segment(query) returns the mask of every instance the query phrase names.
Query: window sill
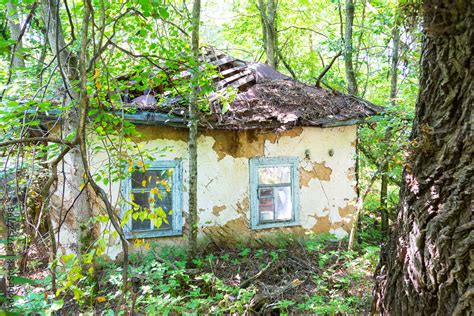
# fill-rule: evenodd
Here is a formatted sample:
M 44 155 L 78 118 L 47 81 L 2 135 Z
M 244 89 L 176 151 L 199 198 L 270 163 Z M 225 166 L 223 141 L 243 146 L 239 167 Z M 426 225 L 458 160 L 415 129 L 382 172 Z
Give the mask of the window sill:
M 126 239 L 130 239 L 149 238 L 172 237 L 175 236 L 182 236 L 182 231 L 172 230 L 165 231 L 153 230 L 148 230 L 150 231 L 146 231 L 126 232 L 125 235 Z
M 284 227 L 289 227 L 300 226 L 300 223 L 295 221 L 291 221 L 293 222 L 277 222 L 261 224 L 257 224 L 252 226 L 251 229 L 254 230 L 258 230 L 275 228 Z

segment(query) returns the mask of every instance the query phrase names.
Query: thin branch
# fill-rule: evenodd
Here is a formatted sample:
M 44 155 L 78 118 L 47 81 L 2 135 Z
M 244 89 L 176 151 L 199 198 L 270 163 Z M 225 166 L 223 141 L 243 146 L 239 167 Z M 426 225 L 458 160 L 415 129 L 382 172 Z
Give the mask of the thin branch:
M 280 59 L 285 67 L 290 73 L 295 80 L 297 79 L 297 75 L 296 74 L 292 68 L 288 63 L 284 57 L 283 56 L 280 49 L 279 51 L 278 49 L 278 55 Z
M 69 25 L 71 29 L 71 42 L 74 42 L 76 39 L 75 35 L 74 24 L 72 20 L 72 16 L 69 8 L 67 2 L 67 0 L 63 0 L 66 11 L 69 23 Z
M 59 223 L 57 228 L 58 234 L 61 229 L 62 226 L 66 220 L 67 217 L 69 213 L 73 208 L 75 204 L 82 194 L 89 183 L 89 180 L 87 179 L 80 191 L 76 196 L 64 214 L 64 216 L 60 216 L 59 221 Z M 65 181 L 62 182 L 65 183 Z
M 322 79 L 330 69 L 339 56 L 343 55 L 342 54 L 342 51 L 339 51 L 331 60 L 331 61 L 325 68 L 321 73 L 316 79 L 316 81 L 315 85 L 318 87 L 320 87 L 320 83 Z
M 58 138 L 52 137 L 33 137 L 29 138 L 26 138 L 18 139 L 2 142 L 0 143 L 0 147 L 4 147 L 12 145 L 27 143 L 48 142 L 54 143 L 61 144 L 65 145 L 69 147 L 73 147 L 75 144 L 75 142 L 66 141 L 66 140 Z
M 266 266 L 257 273 L 251 277 L 244 281 L 240 284 L 240 288 L 245 288 L 249 286 L 252 282 L 256 280 L 269 269 L 273 262 L 274 261 L 269 261 Z
M 278 32 L 282 32 L 286 31 L 290 29 L 295 29 L 307 31 L 317 34 L 326 38 L 328 38 L 328 36 L 320 32 L 310 28 L 306 27 L 292 26 L 291 26 L 284 28 L 276 31 Z

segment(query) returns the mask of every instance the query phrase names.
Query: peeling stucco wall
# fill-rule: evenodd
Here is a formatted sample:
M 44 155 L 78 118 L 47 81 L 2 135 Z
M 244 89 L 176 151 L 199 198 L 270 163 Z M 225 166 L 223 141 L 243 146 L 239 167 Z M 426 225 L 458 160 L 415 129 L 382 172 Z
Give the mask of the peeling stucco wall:
M 319 128 L 313 127 L 297 128 L 281 133 L 250 131 L 228 131 L 218 130 L 201 132 L 198 139 L 198 185 L 199 235 L 201 239 L 231 245 L 245 240 L 257 243 L 261 240 L 279 233 L 291 233 L 300 235 L 310 231 L 318 233 L 330 232 L 340 237 L 347 236 L 355 207 L 356 193 L 356 184 L 354 175 L 356 126 L 348 126 L 333 128 Z M 249 158 L 262 156 L 269 157 L 299 157 L 300 191 L 300 226 L 267 229 L 255 231 L 249 229 L 250 212 L 249 207 Z M 187 231 L 186 222 L 188 191 L 187 131 L 168 127 L 147 127 L 138 127 L 144 136 L 135 140 L 146 150 L 169 147 L 173 151 L 164 151 L 159 159 L 167 160 L 183 159 L 183 195 L 184 235 Z M 186 237 L 162 237 L 157 240 L 161 245 L 186 244 Z M 112 200 L 116 202 L 119 191 L 119 183 L 113 183 L 105 189 L 112 195 Z M 120 250 L 118 241 L 110 241 L 109 256 L 114 257 Z M 92 161 L 103 161 L 106 157 L 106 153 L 93 156 Z

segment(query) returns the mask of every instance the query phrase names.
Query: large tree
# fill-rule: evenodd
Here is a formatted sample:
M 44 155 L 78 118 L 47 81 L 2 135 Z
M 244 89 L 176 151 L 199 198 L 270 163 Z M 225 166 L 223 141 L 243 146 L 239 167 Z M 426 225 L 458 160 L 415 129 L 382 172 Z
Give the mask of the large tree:
M 413 147 L 408 153 L 397 223 L 393 230 L 388 243 L 383 250 L 377 278 L 376 295 L 377 307 L 382 314 L 399 315 L 466 315 L 473 310 L 474 293 L 473 266 L 474 223 L 472 189 L 474 167 L 472 160 L 474 149 L 472 134 L 472 112 L 474 84 L 473 68 L 474 26 L 472 1 L 426 0 L 421 7 L 424 32 L 422 51 L 420 89 L 416 110 L 416 116 L 411 137 Z

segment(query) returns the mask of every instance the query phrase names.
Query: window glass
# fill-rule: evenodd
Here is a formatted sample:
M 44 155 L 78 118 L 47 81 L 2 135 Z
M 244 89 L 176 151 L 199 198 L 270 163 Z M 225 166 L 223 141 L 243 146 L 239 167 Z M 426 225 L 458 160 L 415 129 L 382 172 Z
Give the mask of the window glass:
M 161 184 L 167 186 L 171 185 L 170 181 L 172 173 L 172 169 L 160 170 L 148 170 L 144 172 L 138 169 L 132 173 L 132 189 L 151 189 Z
M 291 183 L 291 170 L 290 166 L 274 166 L 268 167 L 258 167 L 258 179 L 259 183 L 258 188 L 258 203 L 259 219 L 261 223 L 276 221 L 285 221 L 292 220 L 292 210 Z
M 172 229 L 173 219 L 172 213 L 173 199 L 171 179 L 173 169 L 160 169 L 158 170 L 148 170 L 144 172 L 141 170 L 134 171 L 131 178 L 134 203 L 141 207 L 134 212 L 146 212 L 147 215 L 152 214 L 153 222 L 147 218 L 142 220 L 140 216 L 136 219 L 132 219 L 132 231 L 137 230 L 149 230 L 153 229 L 166 230 Z M 168 222 L 166 223 L 163 218 Z
M 260 198 L 259 201 L 259 205 L 260 221 L 262 222 L 269 221 L 273 221 L 274 219 L 274 215 L 273 198 Z
M 292 220 L 292 204 L 291 191 L 291 187 L 287 186 L 288 187 L 277 187 L 273 190 L 275 190 L 275 220 Z
M 160 224 L 158 229 L 163 230 L 172 229 L 173 216 L 172 215 L 172 193 L 162 189 L 161 194 L 162 199 L 160 200 L 156 194 L 155 197 L 155 201 L 154 206 L 156 210 L 155 211 L 155 212 L 159 218 L 160 217 L 164 215 L 166 215 L 165 219 L 169 222 L 167 223 L 162 220 L 161 225 Z M 161 187 L 159 186 L 159 187 L 161 191 Z M 161 210 L 158 209 L 161 207 Z M 160 212 L 162 211 L 163 213 Z
M 259 197 L 272 197 L 273 195 L 273 190 L 272 188 L 264 187 L 263 188 L 259 188 Z
M 260 194 L 259 199 L 259 204 L 260 222 L 277 221 L 283 221 L 292 219 L 292 205 L 291 186 L 277 186 L 269 188 L 268 187 L 259 189 Z
M 134 193 L 133 195 L 134 203 L 138 205 L 139 207 L 140 208 L 134 210 L 134 213 L 139 212 L 143 212 L 144 210 L 149 208 L 149 194 L 150 193 L 147 192 L 143 193 Z M 139 217 L 137 220 L 133 219 L 132 222 L 132 230 L 145 230 L 150 229 L 151 220 L 147 219 L 146 219 L 142 221 Z
M 296 225 L 299 223 L 299 188 L 298 165 L 298 157 L 258 157 L 249 160 L 250 174 L 250 199 L 251 203 L 250 218 L 251 227 L 255 229 L 264 228 L 280 227 Z
M 258 178 L 259 184 L 273 184 L 290 183 L 291 173 L 290 166 L 273 166 L 271 167 L 262 167 L 258 168 Z

